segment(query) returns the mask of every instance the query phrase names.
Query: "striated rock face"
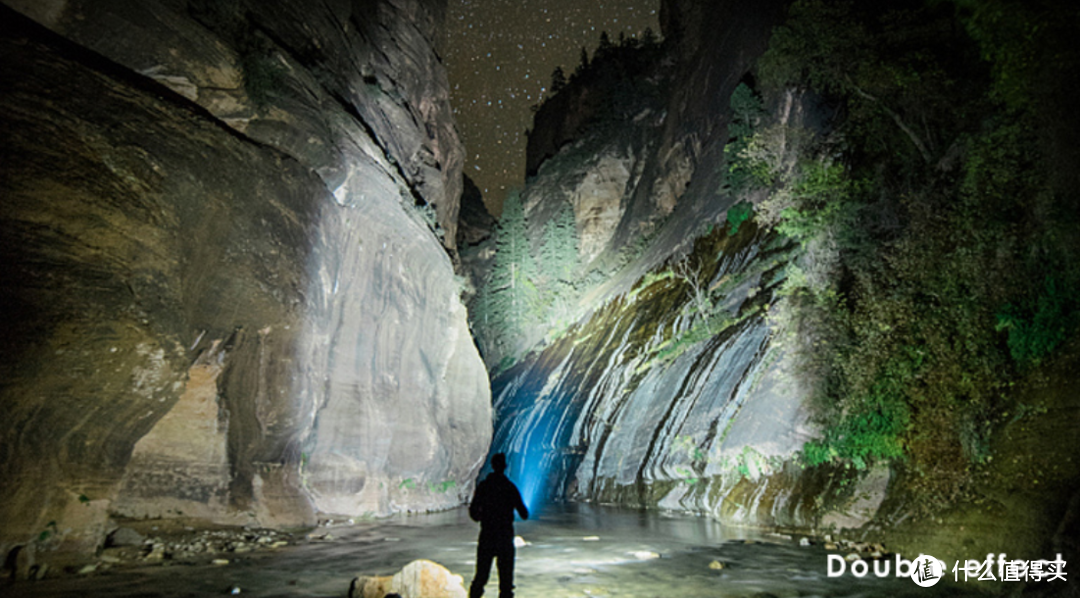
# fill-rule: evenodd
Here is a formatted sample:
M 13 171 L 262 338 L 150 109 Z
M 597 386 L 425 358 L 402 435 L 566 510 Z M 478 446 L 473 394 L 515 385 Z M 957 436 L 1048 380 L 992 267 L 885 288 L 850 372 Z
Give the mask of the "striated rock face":
M 103 540 L 109 514 L 137 516 L 196 516 L 224 522 L 294 525 L 314 522 L 314 511 L 353 515 L 455 506 L 466 497 L 491 435 L 490 398 L 485 370 L 471 339 L 452 266 L 462 153 L 448 110 L 445 75 L 430 42 L 444 10 L 439 2 L 397 1 L 309 5 L 290 2 L 11 2 L 49 30 L 4 6 L 3 11 L 1 210 L 2 400 L 6 414 L 0 432 L 0 550 L 34 541 L 38 551 L 93 548 Z
M 668 1 L 663 3 L 664 47 L 656 59 L 661 92 L 632 106 L 635 118 L 616 128 L 586 114 L 603 90 L 586 90 L 588 80 L 570 83 L 567 97 L 585 104 L 565 107 L 562 92 L 540 110 L 530 142 L 530 162 L 537 170 L 524 192 L 531 228 L 541 226 L 562 200 L 573 204 L 583 261 L 601 264 L 617 251 L 631 258 L 584 298 L 593 311 L 557 339 L 523 359 L 492 382 L 498 420 L 493 448 L 509 453 L 529 501 L 564 498 L 707 513 L 728 523 L 809 528 L 821 524 L 822 505 L 814 501 L 835 483 L 821 470 L 808 476 L 791 458 L 815 433 L 805 404 L 808 392 L 794 369 L 791 346 L 779 342 L 765 314 L 783 305 L 784 299 L 775 295 L 793 248 L 747 222 L 735 233 L 723 220 L 734 199 L 721 193 L 729 98 L 781 16 L 782 3 Z M 848 508 L 851 519 L 867 516 L 869 501 Z M 654 229 L 647 248 L 635 253 L 626 251 Z M 706 314 L 699 299 L 710 294 L 717 298 Z M 887 476 L 873 479 L 873 490 L 882 488 Z
M 727 139 L 728 99 L 757 56 L 764 52 L 770 28 L 780 22 L 785 2 L 669 0 L 661 3 L 661 22 L 666 40 L 660 48 L 627 52 L 620 49 L 599 74 L 585 73 L 545 103 L 536 115 L 527 150 L 527 169 L 532 178 L 524 193 L 535 198 L 528 204 L 537 213 L 529 225 L 539 228 L 548 217 L 544 206 L 558 202 L 547 198 L 556 193 L 573 201 L 582 237 L 583 260 L 634 242 L 659 219 L 670 214 L 691 226 L 726 206 L 712 193 L 719 185 L 723 146 Z M 687 192 L 692 183 L 702 188 Z
M 716 258 L 716 263 L 702 272 L 701 284 L 723 291 L 724 323 L 714 323 L 713 333 L 694 337 L 703 326 L 690 299 L 690 284 L 676 277 L 638 285 L 632 293 L 613 300 L 553 344 L 497 377 L 493 385 L 498 421 L 493 446 L 509 454 L 529 501 L 564 498 L 707 513 L 727 523 L 810 528 L 819 523 L 821 509 L 813 500 L 829 481 L 807 477 L 790 459 L 815 432 L 804 404 L 806 394 L 784 348 L 774 342 L 763 312 L 780 280 L 788 249 L 751 225 L 746 225 L 732 238 L 722 227 L 697 242 L 690 259 Z

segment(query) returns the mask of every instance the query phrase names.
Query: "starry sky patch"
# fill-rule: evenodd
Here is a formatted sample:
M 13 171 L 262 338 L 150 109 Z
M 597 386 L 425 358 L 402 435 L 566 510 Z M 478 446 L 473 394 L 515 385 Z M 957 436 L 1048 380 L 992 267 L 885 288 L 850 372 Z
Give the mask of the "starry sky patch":
M 526 129 L 532 125 L 532 106 L 539 104 L 549 92 L 552 71 L 560 65 L 569 77 L 579 63 L 582 48 L 586 48 L 590 59 L 604 30 L 616 44 L 619 34 L 640 37 L 647 27 L 659 34 L 658 18 L 659 0 L 449 0 L 444 58 L 448 70 L 454 113 L 466 152 L 465 170 L 481 190 L 488 208 L 497 214 L 508 189 L 524 184 Z

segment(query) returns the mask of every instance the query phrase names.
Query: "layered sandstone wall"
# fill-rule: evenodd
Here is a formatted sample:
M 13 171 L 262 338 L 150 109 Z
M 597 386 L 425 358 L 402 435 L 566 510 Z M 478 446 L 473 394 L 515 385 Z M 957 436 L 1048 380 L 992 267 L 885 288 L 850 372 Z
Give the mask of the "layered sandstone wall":
M 11 0 L 3 10 L 2 111 L 3 264 L 2 401 L 6 413 L 0 432 L 0 548 L 36 543 L 39 549 L 89 549 L 101 543 L 110 515 L 199 517 L 226 522 L 297 526 L 313 522 L 316 512 L 357 515 L 452 507 L 466 498 L 492 431 L 487 376 L 470 336 L 452 265 L 463 153 L 450 116 L 444 70 L 431 44 L 445 9 L 441 3 L 403 0 L 358 3 L 126 1 L 33 3 Z

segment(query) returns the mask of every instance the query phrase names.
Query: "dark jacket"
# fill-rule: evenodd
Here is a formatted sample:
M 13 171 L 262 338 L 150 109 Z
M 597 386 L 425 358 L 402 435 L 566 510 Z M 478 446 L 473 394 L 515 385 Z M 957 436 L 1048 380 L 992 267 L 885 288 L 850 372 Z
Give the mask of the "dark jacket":
M 528 511 L 516 486 L 502 473 L 492 472 L 478 485 L 469 509 L 470 517 L 475 521 L 481 522 L 481 534 L 513 538 L 514 532 L 513 524 L 515 509 L 523 519 L 528 519 Z

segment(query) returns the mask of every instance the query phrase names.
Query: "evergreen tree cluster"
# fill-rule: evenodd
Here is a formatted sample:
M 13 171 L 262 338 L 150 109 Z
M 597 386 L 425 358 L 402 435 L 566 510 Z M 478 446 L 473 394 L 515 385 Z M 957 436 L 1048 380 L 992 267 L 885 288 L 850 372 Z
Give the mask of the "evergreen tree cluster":
M 607 117 L 620 121 L 625 115 L 625 110 L 636 98 L 656 96 L 660 93 L 656 85 L 645 82 L 647 72 L 658 63 L 657 59 L 662 51 L 662 46 L 651 29 L 647 28 L 640 38 L 619 33 L 618 42 L 613 42 L 607 32 L 602 32 L 591 61 L 587 49 L 582 48 L 580 62 L 569 76 L 561 66 L 556 67 L 552 73 L 548 99 L 571 85 L 582 84 L 604 90 L 607 96 L 607 108 L 603 113 Z M 539 110 L 540 105 L 536 105 L 533 110 Z
M 496 354 L 513 358 L 527 340 L 536 336 L 538 331 L 555 335 L 572 322 L 581 288 L 579 273 L 578 236 L 573 210 L 569 202 L 563 202 L 558 212 L 543 226 L 538 251 L 534 252 L 529 237 L 527 220 L 520 193 L 514 190 L 506 198 L 496 232 L 496 250 L 493 269 L 474 300 L 472 315 L 473 325 L 482 341 L 485 354 Z

